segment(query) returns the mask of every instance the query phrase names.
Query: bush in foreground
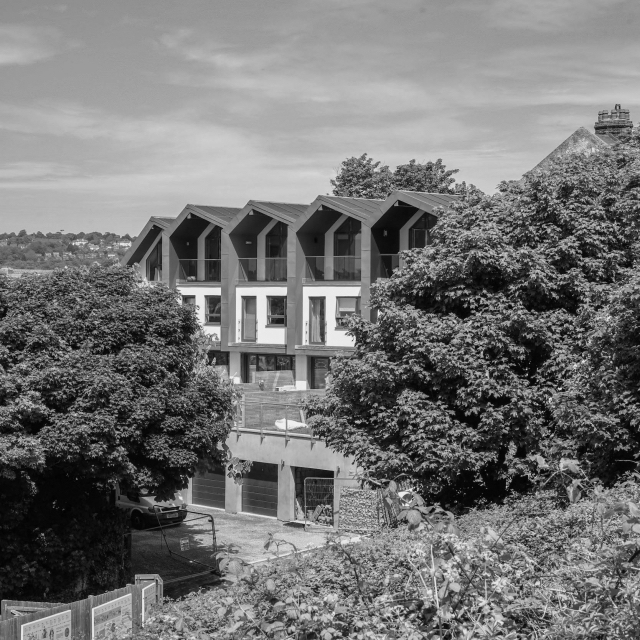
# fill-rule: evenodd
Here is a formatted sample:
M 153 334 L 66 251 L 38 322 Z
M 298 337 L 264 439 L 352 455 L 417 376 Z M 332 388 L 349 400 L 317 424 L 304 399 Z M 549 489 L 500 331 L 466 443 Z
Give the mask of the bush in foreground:
M 336 638 L 374 639 L 399 638 L 470 639 L 489 638 L 511 640 L 535 638 L 554 640 L 573 638 L 629 640 L 640 636 L 640 510 L 633 501 L 640 493 L 634 481 L 607 491 L 591 486 L 582 478 L 566 469 L 561 475 L 567 482 L 569 501 L 549 491 L 485 511 L 474 511 L 459 519 L 459 534 L 437 531 L 439 523 L 426 520 L 413 532 L 404 527 L 356 544 L 343 545 L 335 538 L 323 550 L 251 568 L 230 557 L 226 563 L 229 588 L 192 594 L 157 611 L 141 637 L 169 639 L 177 636 L 195 640 L 255 638 L 330 640 Z M 581 499 L 581 491 L 590 489 L 590 499 Z

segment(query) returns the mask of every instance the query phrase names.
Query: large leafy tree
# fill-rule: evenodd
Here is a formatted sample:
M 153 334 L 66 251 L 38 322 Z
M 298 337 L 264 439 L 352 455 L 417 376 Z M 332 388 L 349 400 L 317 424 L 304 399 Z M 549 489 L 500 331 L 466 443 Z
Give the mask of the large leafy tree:
M 400 165 L 393 171 L 386 165 L 382 165 L 380 161 L 375 161 L 365 153 L 359 157 L 352 157 L 343 161 L 335 179 L 330 181 L 333 187 L 333 195 L 375 199 L 385 199 L 393 190 L 415 191 L 437 193 L 459 193 L 461 188 L 466 192 L 466 184 L 454 185 L 455 180 L 453 176 L 460 170 L 456 169 L 448 170 L 441 159 L 424 163 L 418 163 L 413 159 L 408 163 Z
M 564 382 L 561 392 L 554 397 L 553 407 L 556 420 L 558 441 L 567 454 L 585 461 L 592 472 L 606 479 L 611 479 L 640 462 L 640 273 L 637 272 L 614 293 L 608 305 L 601 309 L 584 308 L 578 320 L 575 342 L 570 347 L 568 356 L 560 361 L 564 366 Z
M 0 520 L 0 587 L 3 597 L 74 597 L 85 590 L 113 588 L 121 579 L 119 558 L 122 551 L 122 526 L 116 510 L 107 503 L 110 489 L 118 482 L 125 488 L 146 487 L 165 497 L 184 487 L 197 468 L 222 458 L 218 445 L 226 440 L 234 393 L 205 362 L 197 320 L 191 308 L 181 306 L 174 291 L 140 282 L 129 268 L 96 266 L 89 269 L 63 269 L 49 275 L 0 280 L 0 500 L 3 516 Z
M 330 181 L 333 188 L 333 195 L 373 199 L 384 199 L 393 189 L 393 175 L 387 165 L 381 165 L 381 161 L 375 161 L 365 153 L 359 157 L 352 157 L 343 161 L 335 179 Z
M 552 418 L 552 397 L 562 386 L 580 328 L 575 319 L 588 308 L 599 309 L 635 267 L 638 253 L 639 141 L 635 138 L 613 149 L 590 156 L 573 155 L 546 173 L 532 173 L 519 182 L 503 183 L 498 194 L 487 198 L 471 191 L 449 210 L 440 212 L 432 246 L 406 253 L 404 268 L 372 288 L 371 304 L 379 310 L 376 325 L 357 318 L 350 324 L 357 343 L 354 355 L 336 358 L 326 398 L 313 407 L 315 428 L 330 446 L 355 457 L 370 473 L 385 478 L 407 473 L 429 493 L 447 499 L 468 500 L 482 492 L 496 498 L 515 483 L 526 481 L 530 457 L 563 444 Z M 585 438 L 584 447 L 596 446 Z

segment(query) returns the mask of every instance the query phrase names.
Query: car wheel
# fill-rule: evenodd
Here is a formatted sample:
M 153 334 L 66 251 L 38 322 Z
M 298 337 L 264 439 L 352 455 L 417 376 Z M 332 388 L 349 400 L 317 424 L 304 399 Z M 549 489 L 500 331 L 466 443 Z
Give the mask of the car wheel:
M 131 515 L 131 524 L 134 529 L 144 529 L 144 521 L 142 515 L 139 511 L 134 511 Z

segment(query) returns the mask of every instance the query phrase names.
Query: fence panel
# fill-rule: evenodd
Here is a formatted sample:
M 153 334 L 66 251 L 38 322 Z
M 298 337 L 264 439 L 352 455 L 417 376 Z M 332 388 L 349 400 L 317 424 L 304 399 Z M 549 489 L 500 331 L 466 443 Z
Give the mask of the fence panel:
M 117 637 L 137 631 L 142 627 L 143 607 L 143 590 L 151 585 L 155 587 L 150 600 L 158 602 L 163 592 L 162 580 L 158 574 L 136 575 L 136 584 L 67 604 L 3 600 L 1 604 L 0 640 L 91 640 L 102 637 L 111 637 L 114 630 Z M 28 613 L 29 608 L 37 610 Z

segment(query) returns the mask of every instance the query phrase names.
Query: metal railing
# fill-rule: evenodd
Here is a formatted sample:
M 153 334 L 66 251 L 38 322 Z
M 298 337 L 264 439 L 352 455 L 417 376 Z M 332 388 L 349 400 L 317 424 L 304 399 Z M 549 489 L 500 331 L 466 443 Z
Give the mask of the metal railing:
M 199 260 L 195 259 L 179 260 L 177 281 L 182 283 L 189 282 L 221 282 L 221 259 L 206 259 Z
M 239 258 L 239 266 L 238 281 L 249 282 L 256 281 L 281 282 L 287 280 L 287 258 Z
M 326 268 L 326 260 L 325 256 L 306 256 L 305 279 L 312 281 L 360 281 L 361 277 L 361 258 L 354 256 L 334 256 L 332 262 L 332 273 L 328 272 Z

